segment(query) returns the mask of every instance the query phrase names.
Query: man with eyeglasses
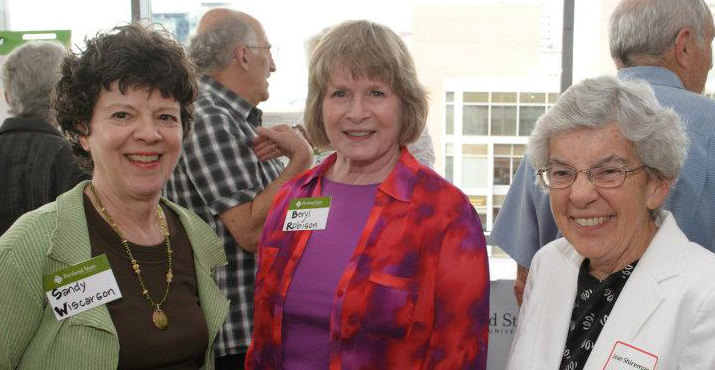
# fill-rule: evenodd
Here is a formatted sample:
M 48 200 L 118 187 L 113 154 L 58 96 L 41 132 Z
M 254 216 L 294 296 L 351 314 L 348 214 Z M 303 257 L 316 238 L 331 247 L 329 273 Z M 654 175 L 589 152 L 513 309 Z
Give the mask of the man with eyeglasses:
M 715 157 L 715 102 L 701 95 L 712 63 L 713 17 L 708 5 L 702 0 L 675 1 L 669 0 L 623 0 L 611 16 L 609 33 L 611 54 L 618 69 L 618 78 L 644 80 L 650 84 L 661 104 L 674 110 L 682 119 L 690 140 L 690 147 L 682 172 L 663 207 L 672 212 L 677 222 L 689 239 L 715 252 L 715 166 L 712 162 Z M 508 253 L 518 264 L 515 294 L 520 305 L 531 261 L 538 249 L 560 236 L 551 212 L 548 195 L 539 189 L 535 180 L 537 174 L 525 158 L 521 164 L 513 181 L 490 236 L 490 244 L 498 246 Z M 542 178 L 556 174 L 552 171 L 541 174 Z M 597 181 L 597 175 L 592 171 L 589 179 Z M 559 172 L 558 175 L 577 175 Z
M 253 303 L 257 241 L 274 196 L 278 189 L 291 178 L 309 168 L 312 163 L 312 148 L 299 132 L 285 125 L 266 128 L 261 125 L 262 111 L 255 106 L 268 99 L 268 78 L 276 69 L 271 52 L 271 46 L 260 23 L 248 14 L 227 9 L 216 8 L 209 11 L 202 17 L 188 51 L 200 71 L 199 92 L 195 105 L 195 120 L 189 137 L 184 141 L 182 156 L 166 188 L 167 197 L 195 212 L 209 224 L 223 242 L 229 265 L 216 271 L 216 279 L 219 287 L 231 302 L 228 315 L 214 345 L 217 369 L 242 369 L 252 333 Z M 285 166 L 276 157 L 286 155 L 290 161 Z

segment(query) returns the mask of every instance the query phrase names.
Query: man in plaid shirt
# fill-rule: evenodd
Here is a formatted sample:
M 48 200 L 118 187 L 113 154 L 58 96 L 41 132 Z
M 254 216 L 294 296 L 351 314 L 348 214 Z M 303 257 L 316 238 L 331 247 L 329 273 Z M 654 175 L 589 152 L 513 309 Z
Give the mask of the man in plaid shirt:
M 216 369 L 242 369 L 245 355 L 251 340 L 253 312 L 253 295 L 256 265 L 255 253 L 258 239 L 274 196 L 281 185 L 310 167 L 313 158 L 310 146 L 300 133 L 283 124 L 266 129 L 261 126 L 261 111 L 255 106 L 268 98 L 268 77 L 276 69 L 265 32 L 259 22 L 247 14 L 226 9 L 212 9 L 203 16 L 189 50 L 190 55 L 202 75 L 199 80 L 199 93 L 195 105 L 195 119 L 190 136 L 185 141 L 179 162 L 165 190 L 168 198 L 192 210 L 210 224 L 224 244 L 229 264 L 216 271 L 217 284 L 231 302 L 229 314 L 215 342 Z M 284 155 L 290 159 L 285 167 L 277 158 Z

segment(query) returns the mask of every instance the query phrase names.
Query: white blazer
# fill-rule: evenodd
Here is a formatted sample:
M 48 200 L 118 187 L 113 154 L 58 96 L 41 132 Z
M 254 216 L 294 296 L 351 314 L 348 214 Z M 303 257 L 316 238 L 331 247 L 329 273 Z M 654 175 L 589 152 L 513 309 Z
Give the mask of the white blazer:
M 657 356 L 656 370 L 688 369 L 715 369 L 715 254 L 688 240 L 679 228 L 670 212 L 662 211 L 659 218 L 663 222 L 623 289 L 585 365 L 584 370 L 602 370 L 611 357 L 616 342 L 620 341 Z M 557 370 L 561 362 L 577 290 L 578 272 L 583 259 L 565 239 L 561 238 L 548 244 L 537 253 L 531 265 L 516 333 L 507 366 L 508 370 Z

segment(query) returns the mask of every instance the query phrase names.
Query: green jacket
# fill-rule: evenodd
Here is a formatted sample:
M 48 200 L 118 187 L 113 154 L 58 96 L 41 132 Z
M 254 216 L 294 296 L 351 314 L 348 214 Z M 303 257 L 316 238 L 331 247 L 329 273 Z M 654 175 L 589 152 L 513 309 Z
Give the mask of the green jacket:
M 0 239 L 0 341 L 0 369 L 116 369 L 118 364 L 119 343 L 116 331 L 106 306 L 96 307 L 58 322 L 49 306 L 42 284 L 43 276 L 89 259 L 91 254 L 86 218 L 84 212 L 82 191 L 89 182 L 82 182 L 73 189 L 59 196 L 56 201 L 22 216 Z M 200 302 L 208 327 L 209 339 L 203 369 L 214 369 L 212 344 L 228 312 L 228 302 L 215 284 L 213 274 L 216 267 L 226 263 L 225 253 L 212 229 L 194 214 L 162 198 L 162 203 L 171 208 L 178 216 L 186 231 L 193 249 Z

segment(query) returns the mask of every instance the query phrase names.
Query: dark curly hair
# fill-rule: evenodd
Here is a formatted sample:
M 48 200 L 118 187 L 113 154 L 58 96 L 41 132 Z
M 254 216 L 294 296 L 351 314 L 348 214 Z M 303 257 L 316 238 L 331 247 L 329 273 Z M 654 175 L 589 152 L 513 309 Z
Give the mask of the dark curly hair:
M 103 88 L 108 92 L 115 81 L 121 93 L 125 94 L 128 88 L 146 88 L 159 91 L 164 98 L 174 98 L 180 105 L 180 116 L 184 138 L 188 135 L 193 118 L 193 103 L 197 90 L 195 69 L 182 46 L 175 41 L 170 33 L 151 24 L 132 23 L 127 25 L 116 27 L 107 32 L 100 32 L 94 38 L 86 40 L 86 49 L 75 54 L 70 53 L 62 63 L 60 80 L 55 87 L 53 101 L 58 123 L 70 143 L 84 170 L 89 172 L 93 170 L 94 165 L 90 154 L 82 148 L 79 138 L 90 134 L 91 128 L 89 124 L 93 114 L 93 110 Z

